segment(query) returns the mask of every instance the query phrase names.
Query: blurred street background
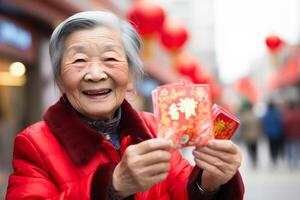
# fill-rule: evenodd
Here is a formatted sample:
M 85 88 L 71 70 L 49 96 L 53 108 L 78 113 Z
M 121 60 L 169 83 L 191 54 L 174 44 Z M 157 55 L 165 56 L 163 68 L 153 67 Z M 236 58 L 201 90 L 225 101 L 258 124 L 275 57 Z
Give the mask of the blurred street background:
M 235 143 L 241 147 L 243 158 L 242 165 L 240 169 L 244 182 L 245 186 L 245 194 L 244 199 L 247 200 L 267 200 L 265 199 L 283 200 L 287 198 L 287 197 L 292 200 L 298 200 L 300 193 L 299 189 L 300 181 L 300 168 L 295 169 L 291 171 L 287 166 L 287 162 L 285 159 L 281 159 L 278 164 L 279 165 L 274 166 L 270 159 L 267 141 L 263 139 L 259 141 L 258 148 L 259 158 L 258 165 L 255 169 L 251 164 L 251 160 L 247 153 L 246 146 L 239 142 Z M 191 153 L 190 153 L 193 148 L 187 148 L 182 151 L 193 165 L 194 163 Z
M 0 199 L 4 199 L 6 190 L 8 177 L 11 172 L 12 149 L 15 136 L 25 127 L 42 119 L 44 113 L 49 106 L 58 100 L 60 93 L 54 83 L 48 51 L 50 36 L 55 27 L 63 20 L 74 13 L 87 10 L 109 10 L 132 23 L 140 33 L 143 43 L 142 56 L 145 68 L 145 78 L 137 87 L 137 97 L 129 99 L 136 109 L 152 112 L 152 102 L 151 91 L 160 85 L 184 80 L 199 84 L 209 84 L 213 103 L 220 105 L 235 115 L 242 123 L 232 139 L 242 149 L 243 161 L 240 170 L 244 180 L 246 192 L 245 200 L 264 200 L 268 199 L 281 200 L 300 200 L 300 194 L 300 0 L 151 0 L 0 0 Z M 190 148 L 182 150 L 186 158 L 192 162 Z

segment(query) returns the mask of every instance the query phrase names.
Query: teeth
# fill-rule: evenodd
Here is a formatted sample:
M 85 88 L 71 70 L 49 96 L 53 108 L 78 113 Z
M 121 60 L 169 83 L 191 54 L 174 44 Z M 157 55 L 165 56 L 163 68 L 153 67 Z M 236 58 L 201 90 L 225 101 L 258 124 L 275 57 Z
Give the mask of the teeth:
M 86 91 L 83 93 L 90 95 L 100 95 L 105 94 L 111 91 L 109 90 L 111 89 L 107 89 L 103 90 L 101 92 L 95 91 Z
M 107 89 L 103 91 L 98 94 L 108 93 L 109 91 L 109 89 Z

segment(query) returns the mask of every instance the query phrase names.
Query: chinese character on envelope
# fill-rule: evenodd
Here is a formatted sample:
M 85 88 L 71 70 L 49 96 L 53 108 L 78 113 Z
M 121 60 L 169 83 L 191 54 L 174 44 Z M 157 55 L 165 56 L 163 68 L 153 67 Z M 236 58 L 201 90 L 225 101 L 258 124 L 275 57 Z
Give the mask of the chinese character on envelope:
M 165 138 L 171 140 L 176 147 L 195 146 L 204 145 L 209 140 L 213 138 L 213 130 L 211 110 L 211 100 L 209 86 L 205 84 L 197 84 L 178 83 L 161 86 L 159 87 L 152 92 L 154 112 L 159 121 L 158 130 L 158 137 Z
M 214 125 L 214 134 L 216 139 L 230 139 L 239 126 L 240 125 L 240 121 L 233 115 L 227 111 L 223 108 L 218 105 L 214 104 L 212 108 L 213 121 Z

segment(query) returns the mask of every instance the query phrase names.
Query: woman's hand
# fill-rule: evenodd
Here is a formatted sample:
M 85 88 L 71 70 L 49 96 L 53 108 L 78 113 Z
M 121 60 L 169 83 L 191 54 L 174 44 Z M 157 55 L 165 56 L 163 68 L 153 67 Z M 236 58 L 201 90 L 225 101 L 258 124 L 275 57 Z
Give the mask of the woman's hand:
M 170 152 L 172 147 L 171 143 L 163 139 L 156 138 L 145 141 L 138 144 L 129 146 L 126 150 L 124 154 L 120 163 L 116 167 L 113 174 L 113 186 L 120 196 L 125 197 L 129 196 L 137 192 L 145 191 L 155 184 L 163 180 L 167 177 L 170 167 L 169 162 L 171 158 L 171 154 Z
M 194 157 L 196 165 L 203 170 L 202 178 L 201 183 L 201 188 L 208 192 L 216 190 L 222 185 L 226 183 L 235 175 L 239 168 L 241 164 L 241 153 L 239 148 L 232 141 L 228 140 L 210 140 L 206 146 L 201 147 L 197 147 L 193 152 Z

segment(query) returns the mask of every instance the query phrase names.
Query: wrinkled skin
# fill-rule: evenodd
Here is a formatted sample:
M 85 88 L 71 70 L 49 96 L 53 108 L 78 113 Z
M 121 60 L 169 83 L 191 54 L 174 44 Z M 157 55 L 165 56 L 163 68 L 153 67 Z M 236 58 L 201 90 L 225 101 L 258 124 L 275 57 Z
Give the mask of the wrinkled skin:
M 127 148 L 121 161 L 116 168 L 113 175 L 113 185 L 122 197 L 126 197 L 137 192 L 145 191 L 155 184 L 163 180 L 167 177 L 170 167 L 169 162 L 171 158 L 172 144 L 166 140 L 157 138 L 145 141 L 135 145 L 132 145 Z M 236 174 L 241 162 L 241 154 L 239 148 L 229 140 L 210 140 L 206 146 L 202 147 L 197 147 L 193 152 L 196 165 L 203 170 L 203 173 L 201 183 L 202 183 L 201 187 L 206 191 L 215 191 L 222 185 L 226 183 Z
M 171 158 L 171 154 L 172 144 L 166 140 L 157 138 L 153 139 L 147 140 L 138 144 L 129 146 L 126 150 L 123 156 L 121 162 L 117 166 L 114 172 L 113 177 L 113 185 L 117 192 L 118 191 L 121 196 L 126 197 L 137 192 L 145 191 L 155 184 L 163 180 L 167 177 L 170 166 L 169 162 Z
M 228 140 L 210 140 L 206 146 L 202 147 L 197 147 L 193 152 L 195 162 L 197 166 L 203 170 L 202 178 L 201 183 L 202 183 L 201 187 L 206 191 L 213 191 L 218 189 L 222 185 L 226 183 L 235 175 L 239 168 L 241 164 L 241 153 L 239 149 L 232 141 Z
M 126 93 L 131 85 L 130 73 L 123 44 L 122 44 L 119 31 L 101 26 L 86 30 L 80 30 L 73 33 L 68 36 L 64 44 L 64 48 L 61 65 L 61 73 L 59 79 L 59 86 L 61 90 L 67 97 L 69 101 L 76 110 L 88 118 L 96 120 L 106 120 L 111 119 L 114 115 L 115 111 L 119 108 L 125 97 Z

